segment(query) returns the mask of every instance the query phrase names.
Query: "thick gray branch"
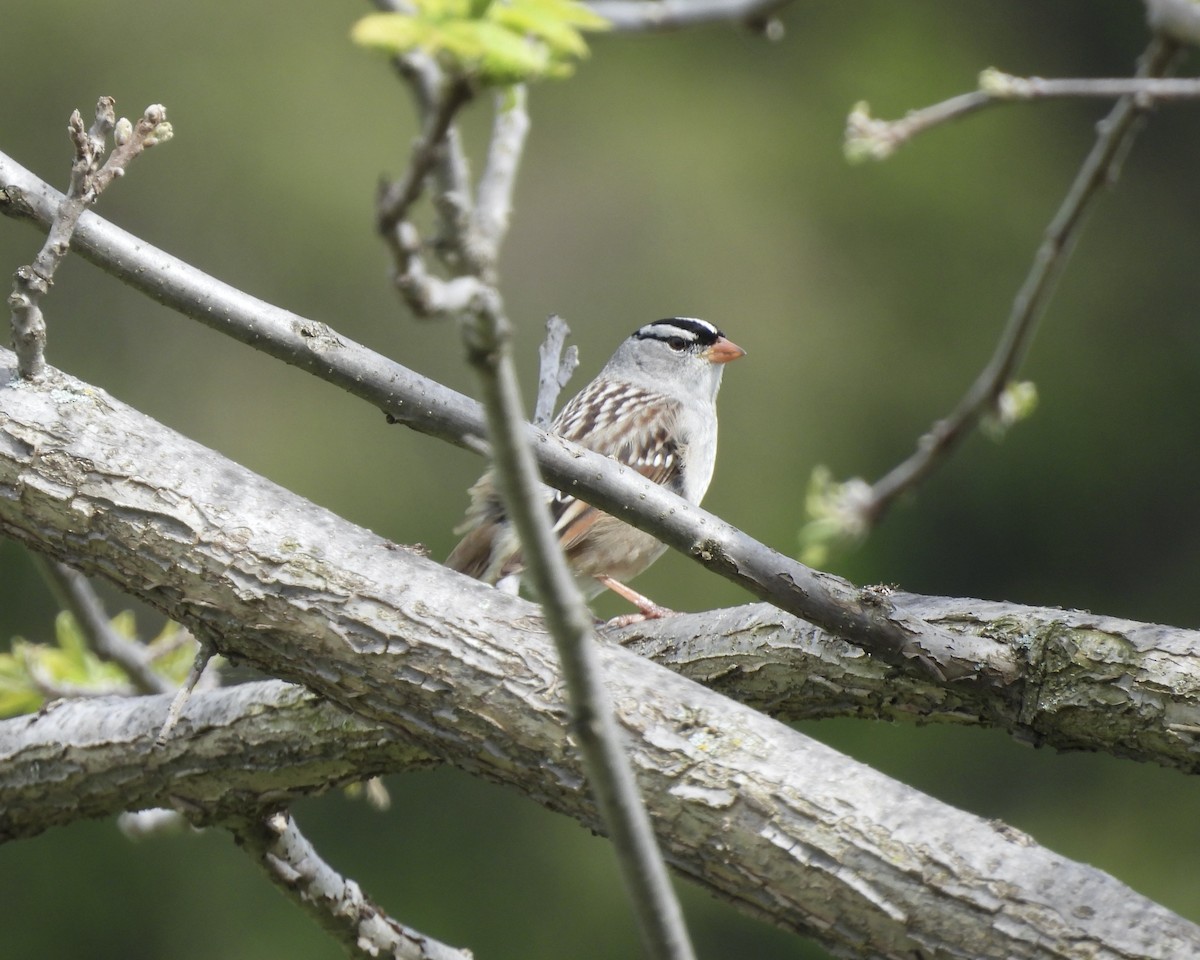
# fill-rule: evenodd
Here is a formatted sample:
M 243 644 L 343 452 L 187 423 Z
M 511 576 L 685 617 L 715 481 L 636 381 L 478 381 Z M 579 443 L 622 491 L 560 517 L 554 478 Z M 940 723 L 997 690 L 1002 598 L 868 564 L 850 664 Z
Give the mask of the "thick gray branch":
M 184 812 L 192 821 L 217 821 L 385 773 L 438 763 L 431 755 L 405 741 L 387 737 L 379 724 L 363 720 L 297 686 L 274 680 L 197 693 L 191 698 L 172 737 L 160 747 L 155 742 L 171 701 L 170 695 L 62 701 L 39 714 L 0 721 L 0 840 L 33 836 L 50 827 L 144 808 L 167 807 Z
M 1099 751 L 1200 774 L 1200 632 L 1131 621 L 1091 613 L 980 600 L 903 595 L 898 600 L 927 622 L 988 637 L 1005 645 L 1023 665 L 1021 681 L 1002 688 L 985 689 L 902 674 L 823 630 L 762 603 L 638 625 L 622 630 L 618 638 L 625 646 L 709 687 L 784 720 L 847 716 L 870 716 L 893 721 L 937 721 L 997 726 L 1020 740 L 1063 750 Z
M 359 716 L 389 726 L 396 740 L 518 789 L 594 828 L 597 824 L 567 730 L 561 680 L 536 607 L 464 578 L 314 506 L 90 388 L 52 370 L 45 385 L 12 382 L 15 358 L 0 350 L 0 531 L 115 582 L 183 622 L 221 651 L 281 678 L 300 682 Z M 1200 952 L 1200 928 L 1143 899 L 1107 875 L 1044 850 L 1023 834 L 942 805 L 765 717 L 619 648 L 603 648 L 604 671 L 667 857 L 687 876 L 753 914 L 818 938 L 839 953 L 881 957 L 974 958 L 1174 958 Z M 186 715 L 164 751 L 190 749 Z M 125 772 L 136 781 L 156 755 L 131 755 Z M 157 732 L 166 700 L 156 698 L 157 713 L 141 726 L 147 744 Z M 56 715 L 22 719 L 30 736 Z M 208 788 L 219 797 L 229 789 L 220 781 Z M 170 796 L 174 785 L 164 779 L 157 792 Z M 49 745 L 46 764 L 62 762 Z
M 1078 612 L 966 599 L 907 597 L 928 619 L 996 636 L 1026 651 L 1032 682 L 1013 686 L 1013 698 L 974 697 L 952 685 L 902 676 L 840 640 L 764 604 L 679 616 L 623 629 L 616 638 L 632 650 L 728 696 L 784 720 L 847 716 L 996 725 L 1022 739 L 1064 749 L 1096 750 L 1200 773 L 1200 633 Z M 164 785 L 179 799 L 241 810 L 253 794 L 253 780 L 269 781 L 271 793 L 251 805 L 265 806 L 324 789 L 328 784 L 435 760 L 394 742 L 375 750 L 388 727 L 348 716 L 290 685 L 273 682 L 194 696 L 172 738 L 196 738 L 194 751 L 152 754 L 136 730 L 162 721 L 166 699 L 99 699 L 60 704 L 52 710 L 53 724 L 21 718 L 0 723 L 0 837 L 27 836 L 84 816 L 105 816 L 131 806 L 169 802 Z M 249 774 L 239 786 L 231 781 L 229 802 L 206 791 L 226 767 Z M 142 783 L 110 775 L 127 769 L 129 749 L 152 758 Z M 186 756 L 199 787 L 173 781 L 167 770 Z M 353 762 L 335 771 L 327 765 L 344 737 Z M 69 772 L 44 761 L 68 747 L 74 760 Z

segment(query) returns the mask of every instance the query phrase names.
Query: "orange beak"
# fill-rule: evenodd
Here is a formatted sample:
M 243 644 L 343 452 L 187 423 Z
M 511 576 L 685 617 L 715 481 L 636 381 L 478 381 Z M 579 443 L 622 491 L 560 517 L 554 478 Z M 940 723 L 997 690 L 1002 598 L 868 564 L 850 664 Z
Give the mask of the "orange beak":
M 723 364 L 740 358 L 746 355 L 746 351 L 727 338 L 721 336 L 708 350 L 706 355 L 710 362 L 716 364 Z

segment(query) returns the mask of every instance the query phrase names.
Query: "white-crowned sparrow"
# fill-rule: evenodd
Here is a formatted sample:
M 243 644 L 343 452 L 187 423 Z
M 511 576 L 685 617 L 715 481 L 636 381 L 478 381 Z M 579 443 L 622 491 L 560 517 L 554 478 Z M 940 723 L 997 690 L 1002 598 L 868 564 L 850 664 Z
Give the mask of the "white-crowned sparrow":
M 549 431 L 630 466 L 697 505 L 709 486 L 715 463 L 717 440 L 716 398 L 725 364 L 746 353 L 708 321 L 679 317 L 655 321 L 638 329 L 621 344 L 597 377 L 562 409 Z M 582 591 L 589 598 L 610 587 L 653 616 L 656 607 L 620 583 L 642 572 L 667 549 L 658 540 L 572 496 L 546 488 L 556 533 Z M 465 535 L 446 561 L 449 567 L 515 593 L 523 566 L 519 542 L 489 471 L 472 488 L 466 520 L 455 532 Z

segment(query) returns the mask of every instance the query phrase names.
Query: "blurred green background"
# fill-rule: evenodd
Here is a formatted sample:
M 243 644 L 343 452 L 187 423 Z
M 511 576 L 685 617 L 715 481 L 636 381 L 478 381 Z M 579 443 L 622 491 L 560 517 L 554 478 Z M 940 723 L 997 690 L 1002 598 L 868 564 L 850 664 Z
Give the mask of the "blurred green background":
M 845 113 L 860 98 L 886 118 L 971 88 L 982 67 L 1046 76 L 1127 76 L 1148 39 L 1133 0 L 801 0 L 784 11 L 785 39 L 775 44 L 726 26 L 655 36 L 601 36 L 575 79 L 531 90 L 532 130 L 502 270 L 525 373 L 532 377 L 544 315 L 557 311 L 571 322 L 589 378 L 623 336 L 646 320 L 680 312 L 713 319 L 750 353 L 725 377 L 722 452 L 707 506 L 780 550 L 794 552 L 808 476 L 815 464 L 873 480 L 910 451 L 918 435 L 952 407 L 991 351 L 1014 294 L 1107 104 L 1053 103 L 996 108 L 922 137 L 884 165 L 847 166 L 840 152 Z M 61 188 L 68 176 L 67 115 L 109 93 L 128 116 L 152 102 L 166 103 L 177 137 L 141 160 L 101 202 L 102 215 L 239 287 L 318 320 L 460 390 L 473 389 L 453 327 L 415 323 L 388 288 L 386 259 L 371 226 L 377 178 L 399 172 L 415 131 L 409 100 L 382 59 L 351 47 L 346 32 L 367 4 L 221 3 L 49 2 L 10 6 L 0 27 L 0 148 Z M 1197 621 L 1199 325 L 1197 321 L 1200 107 L 1164 106 L 1137 143 L 1118 187 L 1092 219 L 1022 373 L 1039 384 L 1041 408 L 1001 444 L 976 437 L 859 550 L 834 562 L 837 573 L 916 591 L 1072 607 L 1188 627 Z M 76 258 L 67 261 L 47 302 L 51 362 L 380 534 L 447 553 L 479 460 L 386 423 L 369 406 L 157 306 Z M 394 808 L 383 815 L 335 794 L 300 804 L 298 819 L 328 858 L 404 922 L 491 960 L 638 955 L 607 845 L 512 793 L 444 770 L 390 779 Z M 335 958 L 341 950 L 267 884 L 227 837 L 216 832 L 129 844 L 110 823 L 86 823 L 0 848 L 0 952 L 7 958 Z M 1199 922 L 1200 785 L 1181 774 L 1103 757 L 1027 750 L 995 732 L 843 721 L 807 724 L 805 730 L 950 803 L 1017 825 L 1060 853 L 1094 864 Z M 685 885 L 685 905 L 702 957 L 824 958 L 819 947 L 748 920 Z M 0 637 L 50 638 L 55 607 L 20 548 L 0 541 Z M 739 590 L 670 555 L 636 583 L 657 600 L 685 610 L 748 600 Z M 28 228 L 0 220 L 0 264 L 6 272 L 31 259 L 41 240 Z M 466 118 L 469 143 L 481 145 L 490 111 L 482 102 Z

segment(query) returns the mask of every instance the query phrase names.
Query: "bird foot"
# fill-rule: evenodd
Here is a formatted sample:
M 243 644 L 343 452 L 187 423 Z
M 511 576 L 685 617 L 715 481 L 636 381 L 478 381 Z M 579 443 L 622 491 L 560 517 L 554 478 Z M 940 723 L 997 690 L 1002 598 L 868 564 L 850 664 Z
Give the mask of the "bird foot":
M 637 607 L 640 612 L 617 616 L 608 621 L 608 626 L 621 627 L 646 621 L 675 615 L 676 611 L 655 603 L 648 598 L 607 575 L 598 575 L 596 578 L 601 584 Z

